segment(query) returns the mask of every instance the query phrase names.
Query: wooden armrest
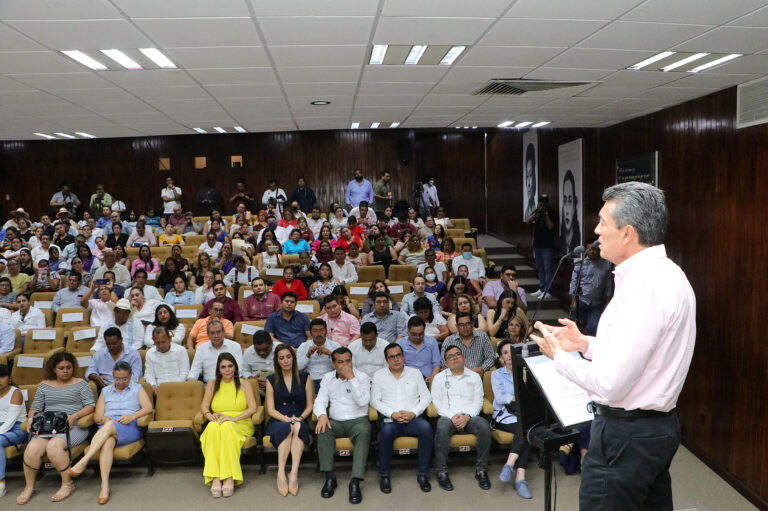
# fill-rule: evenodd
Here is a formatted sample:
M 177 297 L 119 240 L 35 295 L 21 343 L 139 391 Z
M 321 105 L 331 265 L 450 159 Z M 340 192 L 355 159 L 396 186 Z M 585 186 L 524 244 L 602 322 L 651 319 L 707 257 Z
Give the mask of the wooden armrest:
M 483 401 L 482 409 L 482 413 L 486 415 L 492 415 L 494 411 L 492 404 L 489 400 L 484 398 Z
M 258 406 L 256 411 L 252 416 L 252 422 L 254 425 L 258 425 L 263 423 L 265 418 L 265 410 L 264 406 Z
M 437 418 L 438 414 L 436 408 L 433 403 L 432 404 L 431 402 L 427 408 L 427 414 L 429 418 Z
M 154 412 L 151 412 L 151 413 L 138 419 L 136 424 L 140 427 L 148 427 L 149 423 L 153 421 L 154 419 Z
M 76 423 L 78 427 L 84 428 L 88 428 L 94 424 L 94 415 L 95 414 L 91 413 L 87 415 L 78 419 Z
M 369 422 L 374 422 L 378 421 L 378 412 L 376 409 L 369 405 L 368 410 Z

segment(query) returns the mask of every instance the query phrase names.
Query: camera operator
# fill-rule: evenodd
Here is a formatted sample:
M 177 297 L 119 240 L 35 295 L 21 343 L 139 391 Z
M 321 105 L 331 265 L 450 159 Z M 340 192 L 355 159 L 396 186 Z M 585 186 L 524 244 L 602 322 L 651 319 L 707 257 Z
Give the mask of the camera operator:
M 545 293 L 553 277 L 553 262 L 555 242 L 554 237 L 555 231 L 555 227 L 549 207 L 549 200 L 547 194 L 540 195 L 538 205 L 535 211 L 524 220 L 528 224 L 533 224 L 533 249 L 539 281 L 539 290 L 531 295 L 541 299 L 546 299 L 551 296 Z

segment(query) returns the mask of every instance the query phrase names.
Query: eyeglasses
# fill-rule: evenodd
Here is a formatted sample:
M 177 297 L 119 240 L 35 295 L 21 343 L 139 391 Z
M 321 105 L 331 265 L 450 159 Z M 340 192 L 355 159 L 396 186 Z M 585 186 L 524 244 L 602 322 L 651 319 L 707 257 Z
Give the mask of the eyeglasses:
M 472 323 L 470 322 L 467 322 L 463 323 L 457 323 L 457 326 L 460 327 L 467 327 L 472 326 Z
M 464 357 L 463 356 L 463 354 L 459 353 L 455 354 L 446 356 L 446 360 L 449 361 Z
M 390 360 L 395 360 L 399 358 L 403 358 L 403 354 L 401 353 L 397 353 L 399 354 L 388 355 L 386 358 Z

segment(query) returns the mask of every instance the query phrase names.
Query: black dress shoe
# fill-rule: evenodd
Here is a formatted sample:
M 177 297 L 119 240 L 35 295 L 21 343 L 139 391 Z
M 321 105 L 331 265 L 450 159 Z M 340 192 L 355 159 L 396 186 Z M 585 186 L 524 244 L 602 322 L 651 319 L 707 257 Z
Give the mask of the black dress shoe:
M 488 490 L 491 488 L 491 483 L 487 473 L 484 469 L 479 471 L 476 471 L 475 476 L 478 482 L 478 484 L 481 489 Z
M 420 489 L 424 492 L 430 492 L 431 490 L 431 485 L 429 481 L 428 475 L 418 475 L 417 477 L 417 481 L 420 487 Z
M 352 504 L 359 504 L 362 500 L 362 494 L 360 488 L 358 479 L 353 479 L 349 484 L 349 502 Z
M 327 476 L 325 483 L 321 491 L 321 498 L 329 498 L 333 497 L 335 490 L 337 486 L 337 481 L 335 476 Z
M 389 476 L 381 476 L 380 479 L 380 489 L 383 493 L 387 494 L 391 493 L 392 490 L 391 485 L 391 480 Z
M 452 491 L 454 488 L 449 477 L 447 472 L 442 472 L 444 473 L 439 473 L 437 477 L 439 486 L 443 489 L 447 491 Z

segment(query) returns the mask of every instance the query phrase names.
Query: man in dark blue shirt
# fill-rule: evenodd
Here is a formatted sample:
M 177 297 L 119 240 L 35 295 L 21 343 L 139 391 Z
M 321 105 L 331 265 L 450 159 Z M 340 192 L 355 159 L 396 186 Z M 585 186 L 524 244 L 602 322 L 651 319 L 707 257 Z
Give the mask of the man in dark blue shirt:
M 289 291 L 283 294 L 281 301 L 281 310 L 272 313 L 267 317 L 265 329 L 272 337 L 274 341 L 289 344 L 295 348 L 297 348 L 305 341 L 310 338 L 310 322 L 307 316 L 303 313 L 295 310 L 298 300 L 295 293 Z
M 300 210 L 306 214 L 310 213 L 316 202 L 316 196 L 313 190 L 306 186 L 305 178 L 300 176 L 297 180 L 297 188 L 292 193 L 289 199 L 290 203 L 296 201 L 299 205 Z

